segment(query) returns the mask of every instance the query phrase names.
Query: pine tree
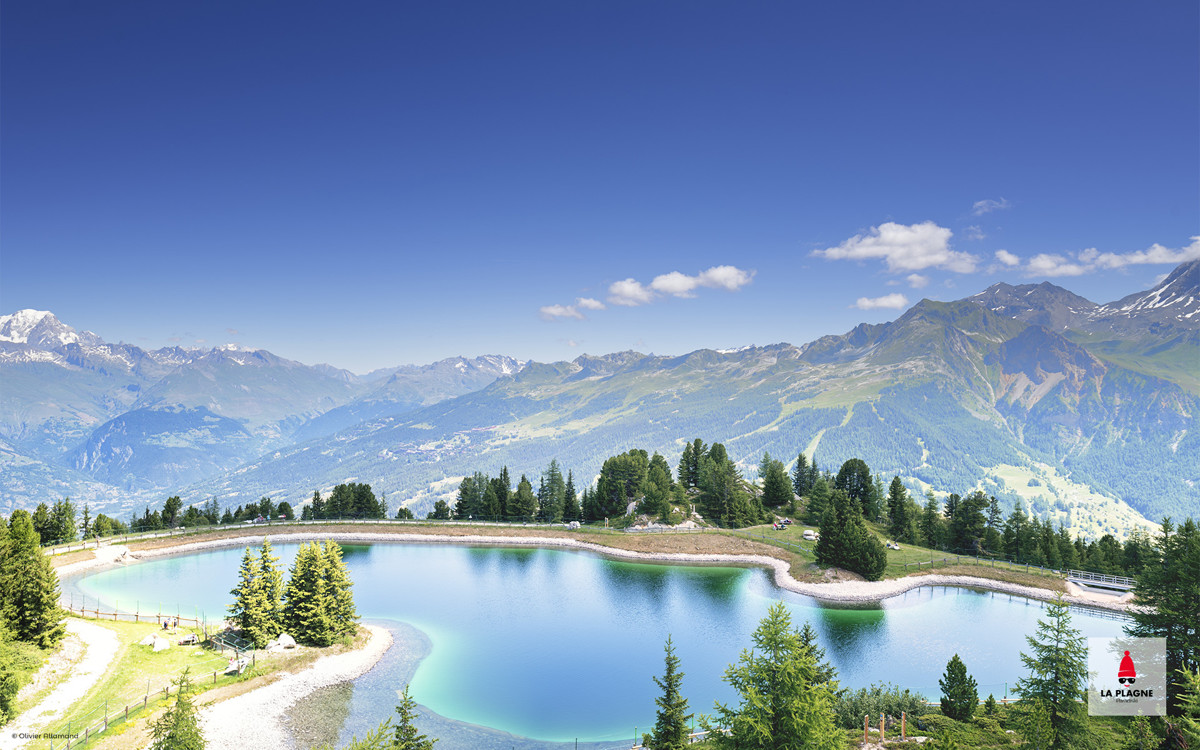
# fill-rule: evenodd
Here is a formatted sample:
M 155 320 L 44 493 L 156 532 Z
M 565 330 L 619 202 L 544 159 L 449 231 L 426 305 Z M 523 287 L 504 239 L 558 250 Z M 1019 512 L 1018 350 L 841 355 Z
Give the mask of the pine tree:
M 229 606 L 230 620 L 234 622 L 245 638 L 253 642 L 256 648 L 263 648 L 270 639 L 273 634 L 269 632 L 268 617 L 269 605 L 264 593 L 262 572 L 260 559 L 252 554 L 248 546 L 245 550 L 240 570 L 238 584 L 231 592 L 234 598 L 233 603 Z
M 191 687 L 187 668 L 175 683 L 177 689 L 175 702 L 153 725 L 151 750 L 203 750 L 205 745 L 195 708 L 190 697 Z
M 1061 596 L 1048 605 L 1046 618 L 1038 621 L 1036 636 L 1026 636 L 1033 655 L 1021 654 L 1021 659 L 1029 674 L 1018 681 L 1015 691 L 1023 700 L 1044 708 L 1053 737 L 1049 748 L 1069 747 L 1085 731 L 1087 659 L 1086 641 L 1079 631 L 1070 626 L 1070 611 Z
M 434 744 L 437 740 L 430 740 L 426 735 L 418 733 L 415 722 L 417 716 L 415 700 L 410 697 L 407 684 L 401 695 L 401 704 L 395 709 L 399 715 L 399 719 L 395 727 L 392 748 L 396 750 L 432 750 Z
M 828 484 L 823 477 L 818 477 L 810 487 L 807 497 L 807 504 L 805 512 L 805 522 L 809 525 L 816 525 L 820 524 L 830 503 L 830 493 Z
M 808 461 L 804 453 L 802 452 L 798 454 L 797 461 L 793 471 L 792 479 L 793 491 L 797 497 L 804 497 L 811 488 L 811 478 L 809 474 L 809 468 Z
M 669 636 L 666 643 L 665 671 L 662 679 L 654 677 L 654 682 L 662 692 L 662 696 L 654 700 L 658 707 L 654 731 L 644 735 L 643 746 L 648 750 L 684 750 L 689 741 L 688 720 L 693 716 L 687 712 L 688 700 L 681 695 L 681 685 L 684 674 L 679 671 L 679 659 L 675 654 L 672 641 Z
M 880 580 L 887 564 L 887 555 L 884 546 L 867 527 L 859 510 L 861 506 L 840 490 L 834 490 L 830 506 L 826 510 L 820 526 L 820 536 L 815 551 L 817 563 L 830 565 L 858 572 L 869 580 Z
M 331 629 L 334 635 L 346 636 L 352 635 L 357 631 L 358 619 L 351 589 L 353 584 L 342 557 L 342 551 L 339 544 L 331 540 L 325 542 L 322 554 L 326 587 L 329 597 L 328 615 Z
M 1138 577 L 1134 593 L 1134 606 L 1129 611 L 1135 621 L 1124 629 L 1128 635 L 1138 637 L 1166 637 L 1167 653 L 1166 667 L 1168 674 L 1175 675 L 1183 671 L 1193 672 L 1200 669 L 1200 529 L 1191 518 L 1176 528 L 1169 519 L 1165 519 L 1149 553 L 1149 560 Z M 1178 688 L 1171 683 L 1168 687 L 1168 712 L 1174 716 L 1179 710 Z
M 531 484 L 525 475 L 521 475 L 516 491 L 510 499 L 508 510 L 509 520 L 518 521 L 528 521 L 533 520 L 537 509 L 536 497 Z
M 263 609 L 262 618 L 263 629 L 269 638 L 273 638 L 283 632 L 283 606 L 282 599 L 284 591 L 283 574 L 278 565 L 279 558 L 273 554 L 273 549 L 269 541 L 264 538 L 259 560 L 260 589 Z
M 566 485 L 564 491 L 564 503 L 563 520 L 568 522 L 581 520 L 582 515 L 579 501 L 573 479 L 573 473 L 569 470 Z
M 285 590 L 284 623 L 288 632 L 300 643 L 316 646 L 329 646 L 334 640 L 334 630 L 330 615 L 331 599 L 324 573 L 325 566 L 322 552 L 316 543 L 305 543 L 301 547 L 293 564 L 289 581 Z
M 817 683 L 815 662 L 794 629 L 785 604 L 773 604 L 753 635 L 754 649 L 742 651 L 737 664 L 726 669 L 725 679 L 739 694 L 741 702 L 735 709 L 717 702 L 715 721 L 704 718 L 701 724 L 710 731 L 710 743 L 719 750 L 790 750 L 795 747 L 810 750 L 840 750 L 844 745 L 843 733 L 836 726 L 833 707 L 834 685 Z
M 692 471 L 693 459 L 692 455 L 693 449 L 691 443 L 685 443 L 678 469 L 678 475 L 680 484 L 686 488 L 695 486 L 692 475 Z
M 978 703 L 977 685 L 975 679 L 968 675 L 964 664 L 958 655 L 954 655 L 948 663 L 943 678 L 938 681 L 942 691 L 941 706 L 942 714 L 958 721 L 968 721 L 973 714 Z
M 51 566 L 49 559 L 40 548 L 40 540 L 34 529 L 30 515 L 22 510 L 16 510 L 10 518 L 7 539 L 7 551 L 0 567 L 0 578 L 4 583 L 5 598 L 0 604 L 6 622 L 16 639 L 33 643 L 41 648 L 48 648 L 58 643 L 65 633 L 64 612 L 58 605 L 59 586 L 57 576 Z
M 782 462 L 770 458 L 768 454 L 764 454 L 764 464 L 762 504 L 770 508 L 780 508 L 790 505 L 793 501 L 793 488 Z
M 84 540 L 88 539 L 92 534 L 92 519 L 90 515 L 90 509 L 89 504 L 85 503 L 82 514 L 82 518 L 80 526 L 81 535 Z
M 802 646 L 813 660 L 815 667 L 814 680 L 816 684 L 832 684 L 836 687 L 835 681 L 837 674 L 836 670 L 826 658 L 826 651 L 818 644 L 816 631 L 807 621 L 800 630 L 799 635 Z
M 887 503 L 887 508 L 889 520 L 889 532 L 894 539 L 912 541 L 907 539 L 910 520 L 907 513 L 909 500 L 907 491 L 903 484 L 898 476 L 894 476 L 889 488 Z

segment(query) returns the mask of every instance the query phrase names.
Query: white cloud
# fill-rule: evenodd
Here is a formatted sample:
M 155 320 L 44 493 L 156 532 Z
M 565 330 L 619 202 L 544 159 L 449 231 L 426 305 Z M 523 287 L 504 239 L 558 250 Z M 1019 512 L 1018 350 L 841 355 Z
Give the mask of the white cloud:
M 713 266 L 704 271 L 698 276 L 699 284 L 704 287 L 724 289 L 728 291 L 735 291 L 750 283 L 755 273 L 754 271 L 746 271 L 730 265 Z
M 1129 265 L 1152 264 L 1178 264 L 1193 260 L 1200 259 L 1200 236 L 1191 238 L 1191 244 L 1178 250 L 1173 250 L 1156 243 L 1146 250 L 1121 254 L 1111 253 L 1096 253 L 1093 249 L 1089 257 L 1097 266 L 1107 269 L 1121 268 Z M 1089 251 L 1080 254 L 1082 259 L 1083 255 Z
M 655 277 L 649 287 L 659 293 L 686 298 L 694 297 L 694 290 L 700 287 L 724 289 L 728 291 L 735 291 L 750 283 L 754 275 L 754 271 L 748 271 L 729 265 L 713 266 L 694 277 L 675 271 Z
M 904 309 L 909 303 L 907 297 L 899 292 L 875 298 L 860 297 L 852 307 L 862 310 L 887 309 Z
M 1018 266 L 1020 263 L 1020 257 L 1004 249 L 999 250 L 995 251 L 995 256 L 998 261 L 1004 265 L 1009 267 Z
M 620 306 L 639 306 L 651 302 L 654 296 L 653 292 L 645 287 L 639 282 L 632 278 L 628 278 L 624 280 L 612 283 L 609 288 L 608 303 Z
M 678 271 L 672 272 L 655 277 L 650 285 L 653 291 L 678 297 L 690 298 L 695 296 L 692 292 L 699 284 L 698 277 L 689 276 Z
M 976 241 L 985 239 L 986 235 L 978 225 L 967 226 L 966 232 L 968 240 Z
M 928 285 L 930 281 L 929 277 L 919 274 L 914 273 L 907 276 L 906 280 L 912 288 L 917 289 L 922 288 Z
M 542 306 L 539 310 L 541 317 L 546 320 L 567 319 L 576 319 L 581 320 L 586 317 L 573 306 L 556 305 Z
M 972 215 L 979 216 L 998 210 L 1004 210 L 1011 207 L 1011 203 L 1004 198 L 998 200 L 990 199 L 979 200 L 974 203 L 972 209 Z
M 613 306 L 635 307 L 649 304 L 665 296 L 688 298 L 696 296 L 695 292 L 701 288 L 722 289 L 735 292 L 752 281 L 756 271 L 741 269 L 730 264 L 711 267 L 693 276 L 677 271 L 659 275 L 646 285 L 631 277 L 609 284 L 607 302 Z M 573 305 L 550 305 L 541 307 L 539 311 L 542 318 L 548 320 L 567 318 L 584 319 L 585 315 L 580 310 L 597 311 L 607 309 L 607 305 L 598 299 L 587 297 L 578 297 Z
M 833 260 L 842 259 L 857 260 L 883 258 L 890 272 L 917 271 L 933 267 L 960 273 L 969 273 L 975 271 L 978 258 L 970 254 L 951 250 L 948 242 L 952 236 L 951 230 L 940 226 L 930 220 L 919 224 L 907 225 L 888 222 L 872 228 L 868 234 L 855 236 L 835 247 L 816 251 L 812 254 Z
M 1087 273 L 1092 269 L 1085 265 L 1074 262 L 1063 255 L 1042 253 L 1035 256 L 1028 261 L 1026 268 L 1027 275 L 1056 277 L 1061 276 L 1077 276 Z
M 1171 249 L 1156 243 L 1146 250 L 1123 253 L 1102 253 L 1093 247 L 1073 254 L 1040 254 L 1031 258 L 1024 269 L 1026 276 L 1077 276 L 1101 270 L 1119 269 L 1134 265 L 1169 264 L 1175 265 L 1200 258 L 1200 236 L 1190 238 L 1192 243 L 1179 249 Z

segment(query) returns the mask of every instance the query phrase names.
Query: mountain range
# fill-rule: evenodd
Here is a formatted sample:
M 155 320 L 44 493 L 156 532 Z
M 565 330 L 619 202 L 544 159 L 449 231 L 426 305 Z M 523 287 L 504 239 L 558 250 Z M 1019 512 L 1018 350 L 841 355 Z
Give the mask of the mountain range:
M 358 375 L 326 365 L 307 366 L 260 350 L 167 348 L 149 351 L 72 329 L 47 312 L 25 310 L 0 318 L 0 487 L 8 510 L 68 496 L 111 514 L 162 501 L 167 494 L 237 505 L 265 495 L 295 503 L 343 481 L 364 481 L 421 514 L 472 471 L 538 474 L 553 457 L 583 482 L 591 481 L 605 457 L 634 446 L 661 452 L 676 464 L 684 440 L 721 441 L 749 474 L 764 451 L 788 462 L 802 450 L 827 469 L 857 455 L 886 478 L 896 474 L 914 491 L 965 492 L 978 486 L 1009 505 L 1018 501 L 1080 533 L 1126 532 L 1163 516 L 1200 515 L 1200 446 L 1195 427 L 1200 395 L 1200 260 L 1180 265 L 1154 288 L 1105 305 L 1094 303 L 1053 284 L 994 286 L 958 302 L 920 301 L 891 323 L 861 326 L 799 346 L 787 344 L 666 356 L 625 352 L 552 363 L 522 362 L 505 356 L 458 358 Z

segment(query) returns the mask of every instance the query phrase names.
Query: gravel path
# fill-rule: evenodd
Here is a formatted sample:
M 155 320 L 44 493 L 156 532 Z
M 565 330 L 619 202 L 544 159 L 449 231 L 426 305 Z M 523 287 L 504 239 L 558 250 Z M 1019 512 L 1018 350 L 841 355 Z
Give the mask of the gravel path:
M 318 689 L 357 678 L 371 669 L 382 657 L 392 643 L 392 637 L 386 629 L 368 625 L 371 636 L 365 647 L 359 650 L 322 658 L 306 669 L 296 674 L 288 674 L 266 686 L 202 709 L 200 713 L 200 722 L 208 750 L 243 750 L 247 748 L 286 748 L 290 744 L 281 724 L 282 715 L 301 698 Z
M 68 620 L 67 625 L 68 632 L 82 641 L 85 646 L 84 656 L 70 669 L 71 676 L 56 688 L 38 704 L 15 719 L 5 727 L 0 738 L 0 748 L 8 749 L 22 747 L 37 736 L 37 730 L 45 727 L 63 716 L 70 707 L 85 696 L 105 672 L 119 650 L 119 642 L 115 633 L 103 627 L 81 620 Z M 48 664 L 42 669 L 53 669 L 54 665 Z

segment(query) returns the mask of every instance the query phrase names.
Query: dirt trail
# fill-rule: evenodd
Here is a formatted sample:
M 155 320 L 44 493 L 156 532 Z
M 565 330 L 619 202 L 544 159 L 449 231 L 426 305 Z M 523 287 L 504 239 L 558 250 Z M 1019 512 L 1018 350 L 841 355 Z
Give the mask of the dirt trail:
M 13 720 L 0 736 L 0 749 L 6 750 L 22 747 L 36 738 L 40 730 L 58 729 L 49 725 L 62 718 L 70 707 L 83 698 L 102 676 L 117 654 L 120 644 L 116 634 L 107 628 L 84 621 L 72 619 L 67 622 L 68 637 L 74 637 L 84 645 L 83 657 L 70 668 L 70 676 L 39 703 Z M 34 681 L 44 683 L 51 678 L 50 672 L 64 666 L 64 662 L 52 658 L 35 676 Z

